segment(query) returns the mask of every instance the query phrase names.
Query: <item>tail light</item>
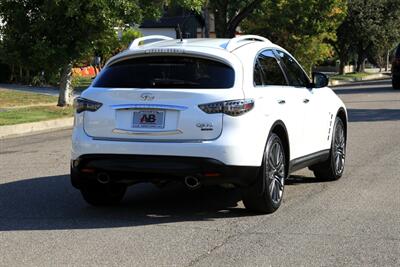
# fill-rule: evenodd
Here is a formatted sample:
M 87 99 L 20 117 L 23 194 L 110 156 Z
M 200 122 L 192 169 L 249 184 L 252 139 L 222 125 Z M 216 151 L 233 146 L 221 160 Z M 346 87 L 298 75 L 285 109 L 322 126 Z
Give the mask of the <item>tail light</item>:
M 223 113 L 230 116 L 239 116 L 244 114 L 248 112 L 253 109 L 254 105 L 254 100 L 250 99 L 244 99 L 240 100 L 237 100 L 223 101 L 204 104 L 199 105 L 198 107 L 203 111 L 206 113 L 210 114 Z
M 79 97 L 74 100 L 74 106 L 76 110 L 77 113 L 80 113 L 84 111 L 88 111 L 93 112 L 98 110 L 102 105 L 102 103 L 101 103 L 83 98 Z

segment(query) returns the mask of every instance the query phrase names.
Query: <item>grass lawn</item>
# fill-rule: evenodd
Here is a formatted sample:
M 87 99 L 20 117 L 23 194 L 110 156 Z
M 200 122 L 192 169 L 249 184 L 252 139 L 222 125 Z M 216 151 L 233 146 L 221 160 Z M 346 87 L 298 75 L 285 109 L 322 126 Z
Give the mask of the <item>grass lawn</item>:
M 372 74 L 368 73 L 362 72 L 360 73 L 349 73 L 341 75 L 335 75 L 330 77 L 330 79 L 337 80 L 350 80 L 360 78 L 366 77 Z
M 0 126 L 9 125 L 16 125 L 14 124 L 33 122 L 48 120 L 66 117 L 70 117 L 73 115 L 74 111 L 72 107 L 61 108 L 56 106 L 36 106 L 34 107 L 20 108 L 4 109 L 0 109 Z
M 57 97 L 53 96 L 46 95 L 27 92 L 20 92 L 20 91 L 0 89 L 0 108 L 16 107 L 21 106 L 37 105 L 44 104 L 49 104 L 53 103 L 56 105 L 57 101 Z
M 77 77 L 73 77 L 73 79 L 72 83 L 74 87 L 75 90 L 84 90 L 89 87 L 93 80 L 89 77 L 79 77 L 75 76 Z

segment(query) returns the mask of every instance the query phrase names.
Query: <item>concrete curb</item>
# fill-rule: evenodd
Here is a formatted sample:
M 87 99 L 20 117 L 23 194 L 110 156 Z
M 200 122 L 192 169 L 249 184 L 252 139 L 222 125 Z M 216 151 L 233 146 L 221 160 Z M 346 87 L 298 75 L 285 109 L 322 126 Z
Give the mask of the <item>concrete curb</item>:
M 51 131 L 65 129 L 73 127 L 73 123 L 74 117 L 69 118 L 65 118 L 52 120 L 44 121 L 29 123 L 18 124 L 14 125 L 0 126 L 0 140 L 3 139 L 25 135 L 35 134 L 35 133 Z
M 354 78 L 346 80 L 338 80 L 330 79 L 329 84 L 329 86 L 335 86 L 346 85 L 351 84 L 355 82 L 369 81 L 380 80 L 390 79 L 391 77 L 392 76 L 380 73 L 379 74 L 375 74 L 360 78 Z

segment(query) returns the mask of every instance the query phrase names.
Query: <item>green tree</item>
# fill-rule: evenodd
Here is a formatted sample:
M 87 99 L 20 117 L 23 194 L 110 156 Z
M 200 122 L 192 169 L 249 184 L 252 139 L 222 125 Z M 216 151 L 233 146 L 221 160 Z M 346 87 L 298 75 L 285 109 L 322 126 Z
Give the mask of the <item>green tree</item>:
M 217 0 L 211 0 L 206 2 L 207 7 L 206 8 L 211 11 L 214 15 L 215 19 L 215 26 L 216 36 L 220 38 L 231 38 L 235 36 L 236 30 L 239 25 L 260 6 L 263 0 L 234 0 L 230 1 L 224 0 L 225 1 Z
M 364 71 L 364 63 L 367 58 L 374 63 L 382 66 L 383 62 L 388 50 L 392 49 L 396 42 L 398 42 L 400 37 L 400 30 L 398 26 L 400 23 L 400 6 L 397 0 L 348 0 L 348 14 L 344 22 L 345 26 L 338 33 L 338 41 L 342 42 L 342 46 L 351 47 L 357 55 L 357 72 Z M 346 58 L 343 55 L 339 57 Z
M 255 11 L 253 15 L 247 18 L 243 25 L 244 32 L 259 34 L 265 36 L 275 43 L 287 49 L 310 71 L 313 65 L 319 61 L 323 60 L 332 55 L 332 48 L 325 40 L 336 40 L 336 30 L 344 18 L 346 13 L 346 0 L 293 0 L 289 1 L 283 0 L 271 0 L 269 1 L 263 1 L 261 7 Z

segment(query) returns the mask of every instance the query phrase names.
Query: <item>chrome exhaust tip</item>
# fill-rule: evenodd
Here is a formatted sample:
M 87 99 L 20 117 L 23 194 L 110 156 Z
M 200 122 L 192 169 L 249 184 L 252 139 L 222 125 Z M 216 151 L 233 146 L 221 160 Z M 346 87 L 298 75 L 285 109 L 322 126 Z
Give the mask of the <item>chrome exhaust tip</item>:
M 97 176 L 97 181 L 102 184 L 108 184 L 110 181 L 110 177 L 107 173 L 101 172 L 102 173 L 98 173 Z
M 201 184 L 199 179 L 197 177 L 193 176 L 187 176 L 184 178 L 184 182 L 187 187 L 192 190 L 199 188 Z

